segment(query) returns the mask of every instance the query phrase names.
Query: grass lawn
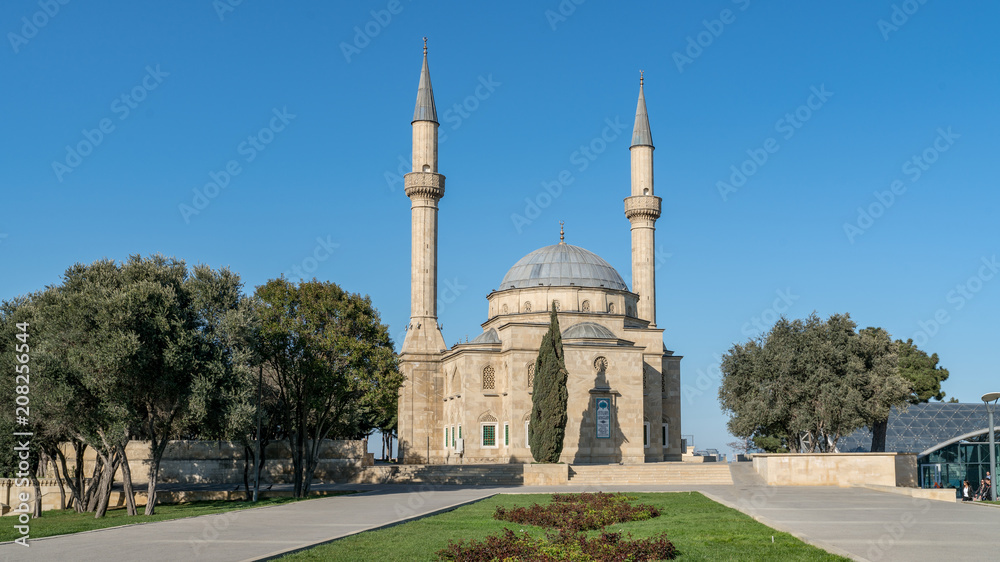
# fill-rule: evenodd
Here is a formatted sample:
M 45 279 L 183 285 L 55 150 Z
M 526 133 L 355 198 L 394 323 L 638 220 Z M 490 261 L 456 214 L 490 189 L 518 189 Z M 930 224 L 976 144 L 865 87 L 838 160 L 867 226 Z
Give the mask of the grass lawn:
M 169 520 L 257 507 L 271 506 L 309 499 L 317 499 L 313 497 L 300 499 L 288 497 L 261 499 L 256 503 L 244 501 L 202 501 L 183 504 L 161 505 L 156 506 L 156 514 L 148 517 L 142 514 L 144 507 L 138 507 L 139 516 L 128 517 L 125 507 L 109 509 L 105 517 L 100 519 L 95 519 L 93 513 L 77 513 L 72 510 L 60 510 L 44 511 L 42 517 L 30 521 L 30 539 L 67 534 L 125 525 Z M 11 541 L 21 536 L 13 527 L 17 522 L 17 518 L 9 515 L 0 519 L 0 542 Z M 340 495 L 353 492 L 333 492 L 325 496 Z
M 662 516 L 648 520 L 610 526 L 606 530 L 622 530 L 632 533 L 633 538 L 643 538 L 665 532 L 679 553 L 678 560 L 778 560 L 839 561 L 848 560 L 807 544 L 788 534 L 778 532 L 737 511 L 710 500 L 700 493 L 630 493 L 638 502 L 657 506 Z M 283 562 L 376 560 L 380 562 L 401 561 L 436 560 L 436 551 L 446 546 L 449 541 L 475 539 L 479 540 L 506 527 L 516 531 L 523 529 L 533 536 L 544 536 L 546 529 L 494 520 L 491 515 L 499 504 L 508 507 L 550 503 L 551 494 L 499 495 L 436 516 L 420 519 L 385 529 L 357 534 L 305 551 L 281 558 Z

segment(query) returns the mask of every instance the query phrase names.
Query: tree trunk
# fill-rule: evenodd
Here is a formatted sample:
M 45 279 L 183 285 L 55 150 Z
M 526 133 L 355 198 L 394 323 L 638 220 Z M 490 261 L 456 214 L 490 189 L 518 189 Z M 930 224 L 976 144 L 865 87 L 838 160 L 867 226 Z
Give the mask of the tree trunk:
M 263 469 L 265 465 L 266 459 L 266 449 L 270 439 L 265 439 L 261 441 L 260 448 L 260 457 L 257 461 L 256 468 L 256 480 L 258 487 L 261 480 Z
M 34 470 L 30 475 L 31 480 L 34 490 L 33 513 L 33 518 L 41 517 L 42 513 L 42 496 L 39 478 L 38 479 L 39 473 L 44 473 L 43 465 L 44 459 L 44 453 L 40 453 L 37 459 L 37 463 Z
M 128 516 L 135 516 L 137 513 L 130 469 L 125 449 L 125 445 L 119 447 L 119 455 L 121 459 L 123 482 L 123 488 L 127 511 Z
M 81 491 L 77 482 L 74 481 L 74 476 L 69 473 L 65 455 L 57 447 L 56 451 L 58 459 L 61 465 L 62 471 L 66 478 L 66 485 L 69 487 L 71 496 L 70 497 L 69 507 L 72 507 L 78 514 L 84 511 Z M 78 472 L 81 474 L 83 473 L 74 469 L 74 472 Z
M 103 474 L 105 469 L 104 464 L 104 460 L 99 454 L 95 460 L 94 471 L 84 494 L 85 508 L 86 512 L 95 512 L 99 498 L 97 492 L 103 479 Z
M 872 434 L 872 440 L 870 452 L 885 452 L 885 442 L 887 430 L 887 425 L 888 419 L 874 423 L 871 428 Z
M 301 497 L 307 497 L 311 489 L 311 485 L 318 462 L 319 451 L 322 443 L 320 439 L 313 439 L 308 449 L 308 454 L 305 460 L 305 468 L 303 480 L 303 492 Z
M 252 491 L 250 485 L 249 473 L 251 464 L 256 465 L 256 460 L 255 458 L 251 461 L 253 454 L 252 448 L 245 444 L 244 447 L 244 456 L 243 479 L 245 494 L 245 501 L 252 501 Z
M 293 496 L 297 498 L 303 497 L 302 495 L 304 448 L 303 428 L 299 426 L 289 437 L 289 442 L 292 454 L 293 470 Z
M 156 489 L 158 481 L 158 473 L 160 464 L 162 457 L 162 451 L 159 455 L 155 454 L 150 467 L 147 489 L 147 501 L 144 512 L 146 516 L 154 515 L 157 498 L 157 494 Z
M 105 516 L 108 508 L 115 474 L 121 461 L 117 454 L 112 453 L 109 458 L 105 461 L 105 468 L 102 475 L 99 487 L 96 493 L 97 499 L 97 504 L 94 512 L 96 518 L 101 518 Z
M 53 467 L 54 478 L 56 479 L 60 495 L 60 510 L 64 510 L 67 508 L 66 493 L 63 479 L 56 460 L 61 455 L 57 445 L 54 449 L 53 454 L 47 455 Z
M 73 508 L 79 513 L 86 511 L 88 497 L 85 496 L 85 492 L 87 483 L 84 476 L 84 457 L 87 446 L 81 439 L 74 442 L 75 463 L 73 477 L 76 482 L 76 486 L 78 497 L 77 503 Z M 97 473 L 95 469 L 95 478 Z

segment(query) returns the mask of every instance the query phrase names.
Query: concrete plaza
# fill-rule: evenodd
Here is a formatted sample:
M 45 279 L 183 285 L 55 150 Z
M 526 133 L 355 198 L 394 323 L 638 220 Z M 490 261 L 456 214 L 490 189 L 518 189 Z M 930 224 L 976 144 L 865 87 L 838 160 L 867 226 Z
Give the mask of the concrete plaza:
M 734 473 L 735 486 L 630 486 L 486 487 L 443 485 L 351 485 L 319 486 L 323 489 L 355 489 L 365 493 L 317 499 L 312 501 L 169 521 L 112 528 L 78 534 L 32 540 L 28 549 L 11 543 L 0 544 L 0 560 L 106 560 L 126 556 L 148 561 L 199 560 L 237 561 L 265 559 L 344 536 L 444 510 L 498 493 L 537 493 L 593 491 L 698 491 L 717 501 L 740 510 L 781 531 L 789 532 L 826 550 L 858 560 L 996 560 L 1000 549 L 1000 509 L 979 505 L 926 500 L 860 488 L 814 487 L 768 487 Z

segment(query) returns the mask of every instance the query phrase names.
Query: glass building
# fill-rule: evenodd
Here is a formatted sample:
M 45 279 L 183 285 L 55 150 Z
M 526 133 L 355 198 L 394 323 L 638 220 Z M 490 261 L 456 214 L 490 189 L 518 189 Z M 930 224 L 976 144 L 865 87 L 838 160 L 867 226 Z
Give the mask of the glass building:
M 960 488 L 963 480 L 968 480 L 975 491 L 989 469 L 988 414 L 985 405 L 981 403 L 927 403 L 908 406 L 904 411 L 893 408 L 888 419 L 885 451 L 912 453 L 917 454 L 919 485 L 926 488 L 938 486 Z M 838 440 L 838 451 L 843 452 L 869 452 L 871 444 L 871 432 L 867 429 L 861 429 Z M 997 445 L 997 458 L 1000 459 L 1000 445 Z

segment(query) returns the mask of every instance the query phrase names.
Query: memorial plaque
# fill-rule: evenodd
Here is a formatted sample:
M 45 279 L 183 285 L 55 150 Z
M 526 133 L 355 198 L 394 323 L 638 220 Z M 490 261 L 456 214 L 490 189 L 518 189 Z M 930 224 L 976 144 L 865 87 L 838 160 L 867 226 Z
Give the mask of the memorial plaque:
M 610 411 L 611 402 L 610 398 L 596 398 L 596 424 L 597 438 L 611 438 L 611 409 Z

